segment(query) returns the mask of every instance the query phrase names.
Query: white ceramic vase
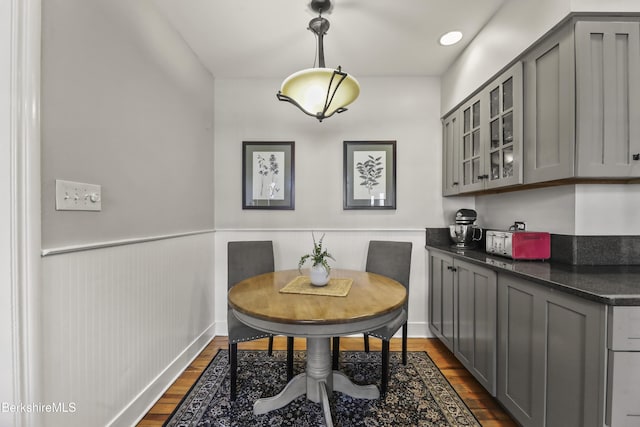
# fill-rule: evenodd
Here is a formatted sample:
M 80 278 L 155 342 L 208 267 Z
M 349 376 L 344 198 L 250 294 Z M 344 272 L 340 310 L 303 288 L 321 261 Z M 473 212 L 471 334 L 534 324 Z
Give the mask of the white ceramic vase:
M 310 280 L 312 285 L 319 286 L 324 286 L 328 283 L 329 279 L 329 273 L 323 265 L 319 264 L 311 267 L 310 272 Z

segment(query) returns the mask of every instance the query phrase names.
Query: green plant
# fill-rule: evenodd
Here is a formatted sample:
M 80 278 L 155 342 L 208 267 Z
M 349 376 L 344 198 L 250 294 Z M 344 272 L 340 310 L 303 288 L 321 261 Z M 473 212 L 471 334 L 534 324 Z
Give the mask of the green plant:
M 327 258 L 331 259 L 335 261 L 332 255 L 328 253 L 326 249 L 324 251 L 322 245 L 323 245 L 324 233 L 322 236 L 317 242 L 314 235 L 312 232 L 313 243 L 314 245 L 312 253 L 303 255 L 300 259 L 298 265 L 298 271 L 301 273 L 300 271 L 305 262 L 310 258 L 313 262 L 313 266 L 322 265 L 327 271 L 328 274 L 331 269 L 327 261 Z

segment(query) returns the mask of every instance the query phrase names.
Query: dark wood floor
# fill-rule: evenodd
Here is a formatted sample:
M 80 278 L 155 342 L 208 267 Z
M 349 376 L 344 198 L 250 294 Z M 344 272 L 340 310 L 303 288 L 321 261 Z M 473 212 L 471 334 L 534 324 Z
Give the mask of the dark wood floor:
M 489 427 L 518 425 L 502 409 L 499 405 L 455 358 L 449 350 L 437 339 L 408 339 L 408 351 L 426 351 L 482 425 Z M 227 337 L 216 337 L 183 373 L 139 423 L 138 426 L 161 426 L 166 420 L 215 355 L 219 349 L 227 349 Z M 342 338 L 339 344 L 342 350 L 363 350 L 362 338 Z M 240 344 L 238 348 L 243 349 L 262 350 L 268 347 L 265 339 Z M 273 349 L 282 350 L 286 349 L 286 341 L 284 337 L 276 337 Z M 400 339 L 392 339 L 390 347 L 393 352 L 401 349 Z M 295 350 L 304 349 L 305 345 L 304 339 L 295 339 Z M 371 350 L 380 350 L 380 340 L 371 338 Z

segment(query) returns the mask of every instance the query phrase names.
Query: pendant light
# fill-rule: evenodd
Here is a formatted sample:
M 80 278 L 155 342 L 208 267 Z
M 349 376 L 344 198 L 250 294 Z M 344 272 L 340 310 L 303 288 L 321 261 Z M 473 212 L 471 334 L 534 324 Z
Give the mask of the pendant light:
M 308 29 L 316 35 L 317 41 L 318 68 L 309 68 L 296 72 L 285 79 L 277 96 L 278 100 L 289 102 L 296 106 L 306 114 L 315 117 L 320 121 L 337 113 L 341 113 L 347 110 L 346 106 L 352 103 L 358 97 L 360 90 L 359 84 L 355 78 L 342 71 L 340 66 L 335 69 L 325 68 L 323 38 L 329 28 L 329 21 L 322 16 L 322 12 L 328 12 L 331 8 L 331 2 L 327 0 L 313 0 L 310 4 L 311 9 L 320 14 L 318 17 L 311 20 Z

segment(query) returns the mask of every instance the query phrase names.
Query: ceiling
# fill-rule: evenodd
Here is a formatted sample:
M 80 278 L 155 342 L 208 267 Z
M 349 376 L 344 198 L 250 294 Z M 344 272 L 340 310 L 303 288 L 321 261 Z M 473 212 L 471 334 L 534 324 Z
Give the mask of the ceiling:
M 440 76 L 506 0 L 334 0 L 331 13 L 324 15 L 330 22 L 330 28 L 324 39 L 326 67 L 342 66 L 345 71 L 357 77 L 374 76 Z M 313 66 L 316 49 L 315 37 L 307 28 L 309 21 L 318 15 L 310 9 L 308 0 L 152 0 L 160 11 L 177 30 L 216 78 L 283 78 L 295 71 Z M 453 29 L 463 31 L 464 39 L 455 46 L 443 47 L 438 44 L 439 35 Z

